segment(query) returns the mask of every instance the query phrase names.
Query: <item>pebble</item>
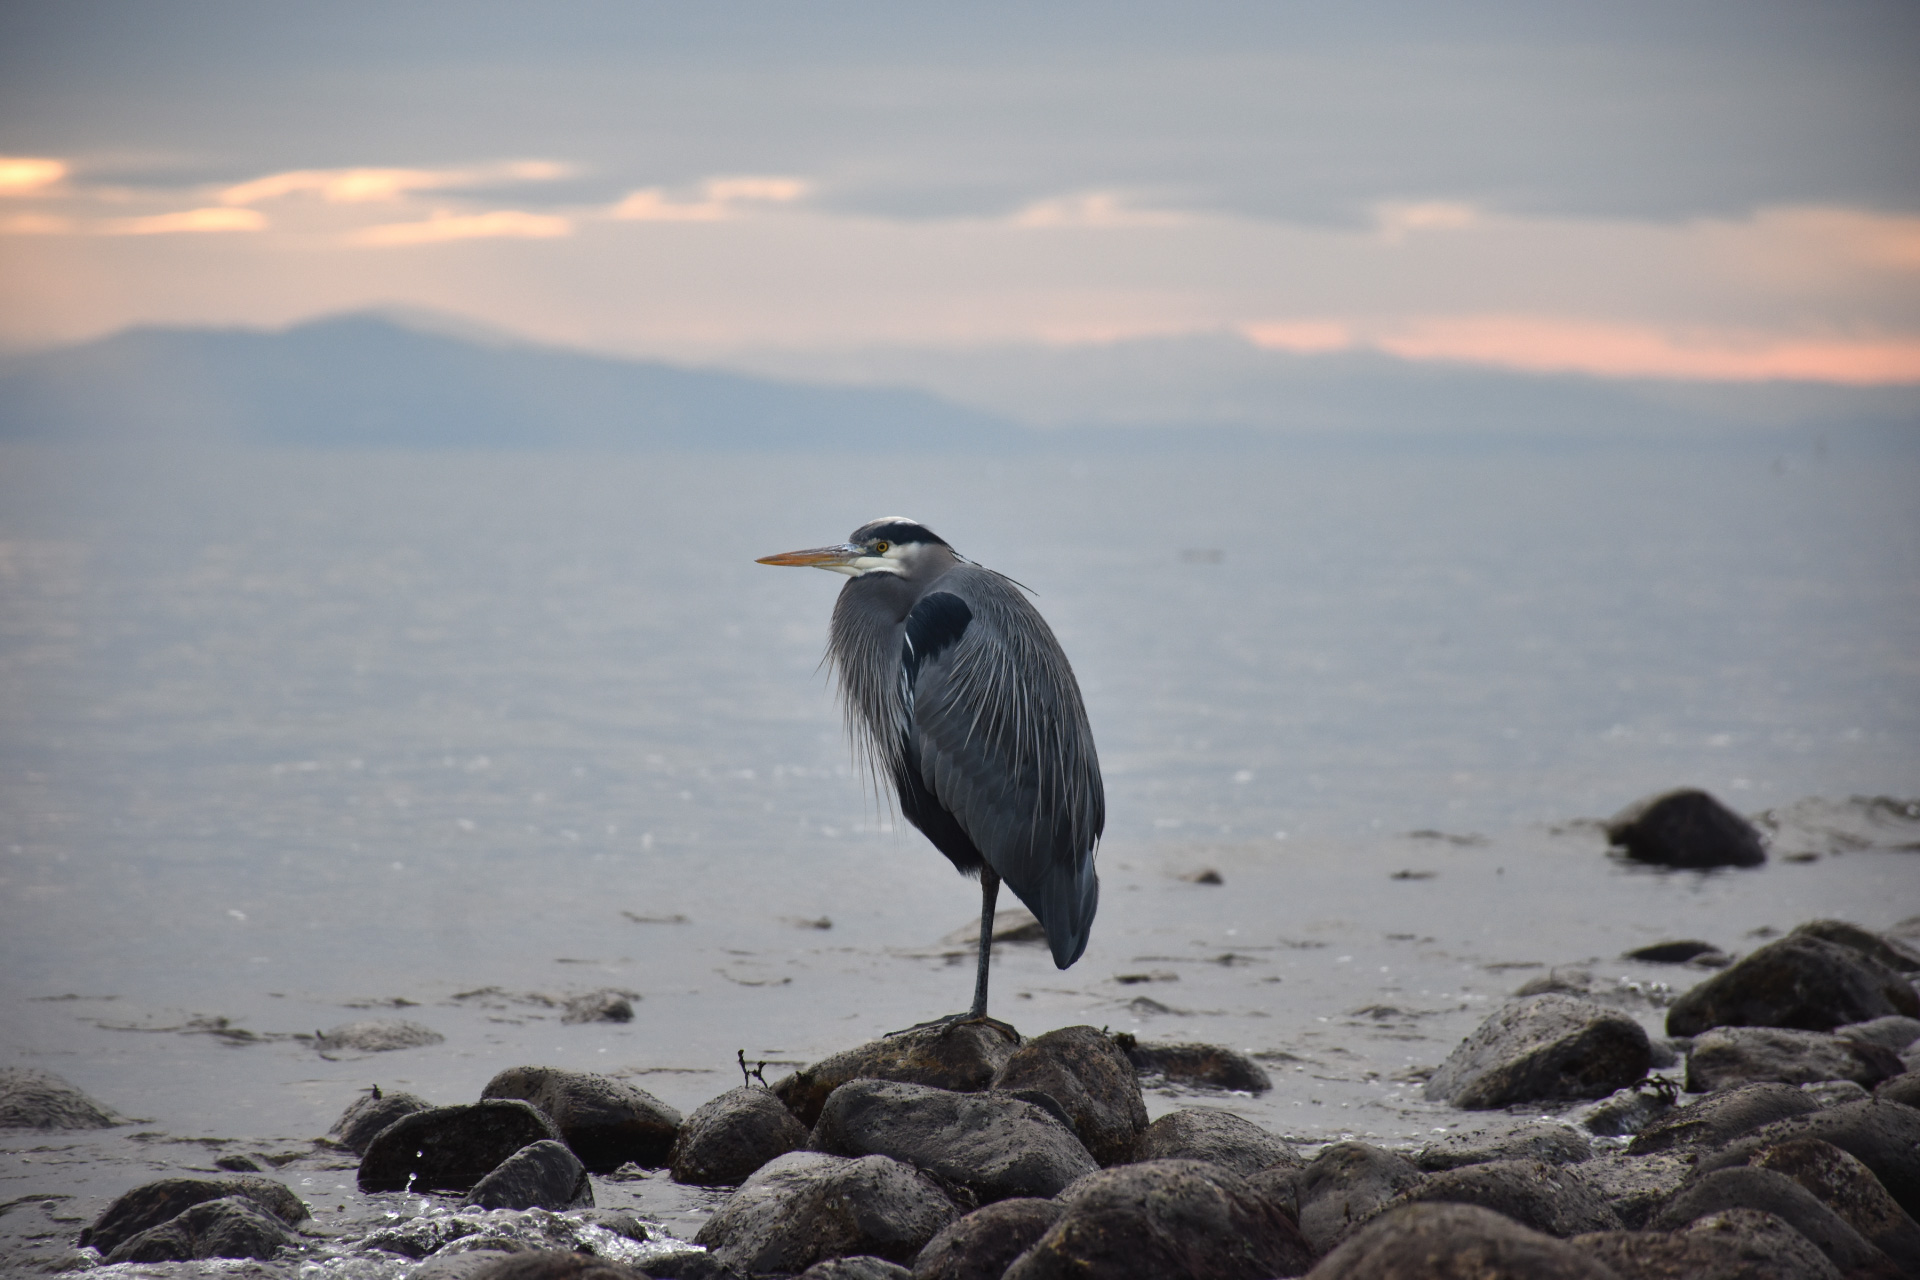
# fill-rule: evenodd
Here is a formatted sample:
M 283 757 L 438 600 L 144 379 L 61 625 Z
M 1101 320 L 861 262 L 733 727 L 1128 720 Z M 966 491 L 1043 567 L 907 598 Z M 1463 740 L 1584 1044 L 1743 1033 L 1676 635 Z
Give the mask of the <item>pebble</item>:
M 58 1076 L 32 1068 L 0 1067 L 0 1128 L 21 1128 L 45 1130 L 67 1130 L 109 1128 L 124 1123 L 113 1112 Z
M 636 1086 L 601 1075 L 546 1067 L 514 1067 L 498 1072 L 482 1090 L 482 1099 L 517 1099 L 533 1105 L 552 1119 L 561 1136 L 590 1171 L 605 1174 L 630 1161 L 646 1168 L 666 1167 L 683 1116 L 676 1109 Z
M 347 1050 L 371 1053 L 407 1049 L 442 1043 L 445 1036 L 419 1023 L 403 1019 L 371 1019 L 347 1023 L 317 1034 L 313 1043 L 316 1049 L 326 1053 Z
M 1753 1209 L 1778 1216 L 1821 1250 L 1845 1274 L 1886 1260 L 1883 1254 L 1828 1206 L 1793 1179 L 1770 1169 L 1743 1166 L 1718 1169 L 1688 1183 L 1654 1219 L 1655 1229 L 1676 1229 L 1706 1215 L 1731 1209 Z
M 1504 1160 L 1466 1166 L 1432 1174 L 1400 1194 L 1394 1203 L 1444 1202 L 1478 1205 L 1502 1214 L 1533 1229 L 1558 1237 L 1622 1227 L 1622 1222 L 1594 1183 L 1579 1173 L 1577 1166 L 1558 1166 L 1535 1160 Z
M 797 1273 L 826 1258 L 871 1254 L 904 1264 L 911 1261 L 941 1228 L 958 1216 L 955 1205 L 935 1181 L 906 1163 L 876 1154 L 854 1159 L 813 1152 L 792 1152 L 774 1160 L 746 1180 L 700 1229 L 695 1242 L 710 1248 L 719 1262 L 744 1274 Z
M 1577 1236 L 1569 1243 L 1612 1269 L 1619 1280 L 1840 1280 L 1840 1272 L 1818 1248 L 1777 1216 L 1749 1209 L 1736 1209 L 1704 1216 L 1677 1232 L 1604 1232 Z
M 1696 1037 L 1687 1059 L 1686 1087 L 1689 1092 L 1708 1092 L 1755 1082 L 1809 1084 L 1846 1079 L 1867 1087 L 1901 1073 L 1900 1059 L 1890 1048 L 1832 1034 L 1788 1028 L 1738 1026 L 1713 1028 Z
M 1465 1110 L 1484 1110 L 1527 1101 L 1592 1099 L 1608 1095 L 1645 1077 L 1651 1064 L 1648 1037 L 1637 1021 L 1618 1010 L 1566 995 L 1548 993 L 1509 1002 L 1469 1035 L 1425 1083 L 1425 1096 Z
M 1413 1158 L 1415 1165 L 1423 1171 L 1431 1172 L 1500 1160 L 1532 1159 L 1551 1164 L 1576 1164 L 1587 1160 L 1594 1154 L 1591 1140 L 1578 1129 L 1562 1124 L 1537 1122 L 1500 1133 L 1488 1134 L 1466 1132 L 1452 1133 L 1420 1150 Z
M 564 1142 L 549 1139 L 529 1144 L 505 1159 L 474 1186 L 467 1200 L 482 1209 L 518 1209 L 541 1208 L 555 1211 L 594 1205 L 591 1183 L 585 1166 Z
M 357 1154 L 363 1154 L 370 1143 L 387 1126 L 405 1115 L 431 1108 L 431 1103 L 410 1093 L 383 1094 L 377 1088 L 353 1102 L 329 1131 L 343 1146 Z
M 1768 1026 L 1823 1031 L 1888 1015 L 1920 1016 L 1920 997 L 1904 977 L 1855 949 L 1809 935 L 1790 934 L 1764 946 L 1682 994 L 1669 1009 L 1666 1026 L 1669 1035 L 1696 1036 L 1715 1026 Z
M 993 1028 L 975 1024 L 948 1024 L 883 1038 L 831 1056 L 779 1080 L 771 1088 L 805 1127 L 812 1129 L 829 1095 L 841 1085 L 855 1078 L 891 1080 L 962 1092 L 975 1092 L 988 1088 L 1014 1051 L 1014 1043 Z
M 771 1091 L 763 1087 L 749 1086 L 733 1089 L 703 1104 L 683 1120 L 668 1159 L 673 1181 L 702 1186 L 736 1186 L 772 1159 L 806 1146 L 809 1132 Z
M 1498 1213 L 1468 1203 L 1419 1203 L 1397 1207 L 1367 1223 L 1308 1273 L 1310 1280 L 1623 1280 L 1591 1257 L 1589 1252 L 1531 1229 Z
M 1704 967 L 1722 967 L 1732 959 L 1711 943 L 1699 940 L 1672 940 L 1653 944 L 1625 952 L 1621 958 L 1645 963 L 1676 964 L 1692 963 Z
M 1215 1109 L 1187 1108 L 1170 1112 L 1151 1123 L 1140 1135 L 1133 1153 L 1133 1160 L 1192 1159 L 1209 1161 L 1245 1177 L 1269 1168 L 1302 1169 L 1306 1163 L 1288 1141 L 1235 1114 Z
M 606 989 L 568 999 L 563 1007 L 562 1022 L 568 1024 L 580 1024 L 596 1022 L 627 1023 L 635 1017 L 631 1001 L 640 998 L 636 992 Z
M 1055 1199 L 1012 1198 L 982 1207 L 955 1220 L 933 1237 L 918 1255 L 913 1266 L 914 1280 L 1000 1280 L 1011 1263 L 1042 1237 L 1065 1212 L 1065 1206 Z
M 1403 1191 L 1421 1182 L 1426 1176 L 1406 1157 L 1363 1142 L 1343 1141 L 1324 1147 L 1295 1179 L 1298 1206 L 1296 1219 L 1303 1234 L 1316 1254 L 1324 1254 Z
M 1695 789 L 1680 789 L 1644 799 L 1626 808 L 1604 825 L 1610 843 L 1623 848 L 1630 859 L 1669 867 L 1693 869 L 1759 866 L 1766 861 L 1765 848 L 1757 828 L 1708 794 Z
M 509 1156 L 535 1142 L 562 1136 L 547 1114 L 523 1101 L 496 1099 L 463 1106 L 436 1107 L 404 1116 L 377 1134 L 362 1157 L 357 1181 L 361 1191 L 469 1191 Z
M 992 1088 L 1011 1091 L 1037 1090 L 1056 1099 L 1086 1150 L 1104 1167 L 1131 1160 L 1134 1145 L 1149 1123 L 1134 1066 L 1111 1036 L 1089 1025 L 1058 1029 L 1027 1041 L 1014 1051 L 994 1077 Z

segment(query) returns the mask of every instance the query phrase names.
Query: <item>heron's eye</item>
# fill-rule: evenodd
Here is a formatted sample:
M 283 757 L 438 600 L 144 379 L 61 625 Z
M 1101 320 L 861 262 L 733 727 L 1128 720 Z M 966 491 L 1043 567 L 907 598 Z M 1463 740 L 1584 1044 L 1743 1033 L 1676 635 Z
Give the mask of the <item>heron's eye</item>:
M 874 550 L 876 554 L 885 554 L 889 548 L 889 544 L 885 541 L 879 541 L 874 544 Z

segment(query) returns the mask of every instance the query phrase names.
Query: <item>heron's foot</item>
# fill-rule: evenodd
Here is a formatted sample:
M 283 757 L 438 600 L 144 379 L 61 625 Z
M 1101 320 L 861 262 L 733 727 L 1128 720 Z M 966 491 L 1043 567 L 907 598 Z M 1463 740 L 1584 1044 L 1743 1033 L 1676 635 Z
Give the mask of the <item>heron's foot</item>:
M 976 1025 L 985 1026 L 999 1033 L 1015 1046 L 1021 1044 L 1021 1037 L 1011 1025 L 988 1016 L 983 1012 L 968 1011 L 954 1014 L 913 1025 L 907 1028 L 886 1033 L 886 1039 L 929 1029 Z

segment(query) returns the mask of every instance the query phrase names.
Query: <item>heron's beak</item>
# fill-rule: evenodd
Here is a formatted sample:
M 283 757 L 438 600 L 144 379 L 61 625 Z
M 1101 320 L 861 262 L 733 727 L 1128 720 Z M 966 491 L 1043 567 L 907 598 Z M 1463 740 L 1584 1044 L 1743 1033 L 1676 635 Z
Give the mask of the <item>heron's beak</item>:
M 825 547 L 781 553 L 759 558 L 756 563 L 778 566 L 815 567 L 832 570 L 843 568 L 865 554 L 864 548 L 849 542 Z

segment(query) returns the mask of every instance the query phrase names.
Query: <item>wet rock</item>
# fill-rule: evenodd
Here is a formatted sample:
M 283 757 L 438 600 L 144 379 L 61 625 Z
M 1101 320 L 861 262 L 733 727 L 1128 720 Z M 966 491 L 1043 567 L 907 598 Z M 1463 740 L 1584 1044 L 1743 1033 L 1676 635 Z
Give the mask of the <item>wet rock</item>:
M 706 1186 L 735 1186 L 773 1158 L 807 1146 L 808 1132 L 772 1092 L 760 1087 L 738 1087 L 703 1104 L 682 1121 L 668 1160 L 674 1182 Z
M 954 1204 L 931 1178 L 905 1163 L 874 1154 L 854 1160 L 813 1152 L 793 1152 L 776 1159 L 748 1178 L 701 1229 L 695 1241 L 710 1248 L 719 1262 L 745 1274 L 798 1272 L 825 1258 L 871 1254 L 904 1264 L 911 1261 L 941 1228 L 958 1216 Z
M 1645 963 L 1678 964 L 1697 962 L 1703 957 L 1726 959 L 1725 953 L 1710 943 L 1698 940 L 1676 940 L 1657 943 L 1625 952 L 1621 958 Z
M 1291 1220 L 1234 1174 L 1213 1163 L 1167 1159 L 1104 1169 L 1083 1179 L 1063 1197 L 1067 1212 L 1005 1271 L 1005 1280 L 1043 1280 L 1094 1275 L 1115 1280 L 1158 1280 L 1175 1275 L 1196 1280 L 1257 1280 L 1303 1273 L 1312 1259 L 1308 1246 Z
M 815 1264 L 802 1273 L 798 1280 L 910 1280 L 914 1273 L 900 1265 L 874 1256 L 855 1256 L 827 1260 Z
M 1803 1084 L 1798 1087 L 1816 1102 L 1819 1107 L 1826 1108 L 1846 1103 L 1865 1100 L 1873 1096 L 1868 1090 L 1853 1081 L 1843 1080 L 1833 1080 Z
M 1895 1015 L 1839 1026 L 1835 1033 L 1857 1042 L 1875 1044 L 1897 1053 L 1912 1047 L 1920 1038 L 1920 1019 Z
M 1498 1213 L 1471 1204 L 1425 1203 L 1400 1206 L 1367 1223 L 1309 1273 L 1311 1280 L 1621 1280 L 1574 1246 L 1530 1229 Z
M 1846 1152 L 1820 1139 L 1799 1139 L 1772 1146 L 1754 1154 L 1748 1167 L 1771 1170 L 1791 1178 L 1847 1222 L 1859 1234 L 1883 1252 L 1908 1274 L 1920 1274 L 1920 1225 L 1898 1205 L 1869 1169 Z
M 1770 1083 L 1743 1086 L 1707 1096 L 1651 1122 L 1636 1136 L 1628 1149 L 1633 1156 L 1671 1150 L 1696 1150 L 1716 1148 L 1738 1137 L 1773 1122 L 1819 1110 L 1817 1102 L 1792 1086 Z
M 427 1258 L 421 1265 L 406 1273 L 406 1280 L 472 1280 L 474 1274 L 509 1254 L 527 1251 L 508 1241 L 496 1241 L 498 1248 L 476 1246 L 466 1250 L 453 1250 Z
M 1260 1094 L 1271 1089 L 1271 1080 L 1263 1068 L 1247 1056 L 1221 1046 L 1190 1043 L 1142 1043 L 1129 1033 L 1118 1033 L 1113 1038 L 1141 1076 L 1159 1076 L 1171 1083 Z
M 898 1081 L 963 1092 L 986 1090 L 1014 1051 L 1014 1044 L 994 1029 L 979 1025 L 948 1024 L 884 1038 L 832 1056 L 777 1081 L 772 1090 L 806 1128 L 812 1129 L 829 1095 L 848 1080 L 864 1078 Z
M 840 1156 L 884 1155 L 904 1161 L 947 1182 L 967 1188 L 982 1202 L 1018 1197 L 1050 1197 L 1098 1166 L 1072 1131 L 1056 1117 L 1032 1103 L 998 1092 L 966 1094 L 900 1082 L 865 1079 L 847 1082 L 830 1096 L 811 1137 L 812 1148 Z
M 79 1237 L 79 1243 L 108 1254 L 129 1237 L 167 1222 L 197 1204 L 241 1195 L 284 1223 L 296 1225 L 310 1216 L 307 1206 L 284 1184 L 261 1178 L 237 1177 L 229 1178 L 168 1178 L 145 1184 L 119 1195 Z
M 1844 921 L 1822 919 L 1805 923 L 1796 927 L 1789 936 L 1801 935 L 1814 937 L 1853 949 L 1866 955 L 1878 963 L 1897 972 L 1908 973 L 1920 972 L 1920 951 L 1899 940 L 1881 935 Z
M 1900 1073 L 1901 1062 L 1891 1049 L 1822 1032 L 1770 1027 L 1716 1027 L 1697 1036 L 1687 1060 L 1686 1087 L 1689 1092 L 1706 1092 L 1757 1082 L 1808 1084 L 1834 1080 L 1849 1080 L 1866 1087 Z
M 517 1209 L 540 1208 L 557 1211 L 594 1204 L 588 1171 L 565 1143 L 551 1139 L 530 1144 L 511 1155 L 475 1184 L 467 1200 L 482 1209 Z
M 1425 1176 L 1408 1158 L 1361 1141 L 1342 1141 L 1323 1148 L 1295 1179 L 1297 1190 L 1297 1220 L 1302 1233 L 1316 1255 L 1324 1254 L 1403 1191 L 1421 1182 Z
M 1644 1227 L 1682 1187 L 1693 1171 L 1692 1161 L 1684 1156 L 1672 1154 L 1616 1155 L 1597 1157 L 1580 1165 L 1580 1173 L 1619 1217 L 1625 1227 L 1634 1231 Z
M 665 1254 L 657 1254 L 645 1260 L 646 1273 L 653 1280 L 745 1280 L 742 1274 L 724 1265 L 703 1249 L 688 1249 Z
M 1701 1173 L 1748 1163 L 1758 1150 L 1802 1138 L 1821 1139 L 1847 1152 L 1866 1166 L 1907 1213 L 1920 1218 L 1920 1110 L 1875 1099 L 1820 1110 L 1763 1125 L 1717 1151 L 1702 1156 L 1698 1166 Z
M 1453 1133 L 1421 1149 L 1412 1159 L 1422 1171 L 1432 1172 L 1501 1160 L 1530 1159 L 1552 1164 L 1577 1164 L 1593 1156 L 1592 1143 L 1585 1133 L 1565 1125 L 1550 1123 L 1532 1123 L 1501 1132 Z
M 468 1191 L 515 1152 L 538 1141 L 561 1138 L 561 1133 L 547 1114 L 523 1101 L 500 1099 L 462 1106 L 440 1107 L 407 1114 L 380 1132 L 369 1145 L 359 1167 L 358 1184 L 361 1191 Z
M 31 1068 L 9 1067 L 0 1069 L 0 1128 L 54 1130 L 95 1129 L 115 1126 L 123 1122 L 107 1108 L 58 1076 Z
M 993 1088 L 1014 1092 L 1037 1090 L 1054 1098 L 1068 1117 L 1079 1140 L 1103 1167 L 1131 1159 L 1135 1142 L 1149 1123 L 1134 1066 L 1110 1036 L 1088 1025 L 1057 1029 L 1028 1041 L 1015 1050 L 994 1078 Z
M 1638 801 L 1604 824 L 1610 844 L 1623 848 L 1629 858 L 1642 862 L 1677 868 L 1701 869 L 1728 866 L 1751 867 L 1766 862 L 1765 847 L 1756 828 L 1706 793 L 1695 789 L 1680 789 Z
M 1286 1140 L 1232 1113 L 1212 1109 L 1190 1108 L 1172 1111 L 1147 1126 L 1136 1143 L 1133 1158 L 1138 1161 L 1162 1159 L 1190 1159 L 1210 1161 L 1245 1177 L 1276 1166 L 1291 1169 L 1303 1169 L 1306 1163 Z
M 245 1196 L 232 1196 L 199 1202 L 174 1217 L 122 1240 L 105 1258 L 107 1263 L 187 1261 L 214 1258 L 269 1259 L 296 1239 L 286 1223 Z
M 562 1022 L 568 1024 L 579 1024 L 595 1022 L 629 1023 L 635 1016 L 631 1001 L 640 998 L 636 993 L 610 989 L 606 989 L 568 999 L 563 1007 Z
M 1551 1165 L 1535 1160 L 1505 1160 L 1465 1166 L 1428 1175 L 1424 1180 L 1398 1195 L 1396 1203 L 1439 1202 L 1473 1204 L 1499 1212 L 1529 1227 L 1559 1237 L 1620 1227 L 1621 1221 L 1594 1185 L 1573 1167 Z
M 495 1259 L 468 1274 L 468 1280 L 648 1280 L 647 1274 L 621 1264 L 587 1254 L 561 1251 L 520 1251 Z
M 375 1136 L 390 1124 L 408 1114 L 429 1109 L 432 1104 L 410 1093 L 383 1094 L 376 1088 L 351 1104 L 328 1132 L 344 1146 L 356 1154 L 363 1154 Z
M 1576 1236 L 1570 1244 L 1609 1267 L 1620 1280 L 1840 1280 L 1840 1273 L 1820 1250 L 1777 1216 L 1748 1209 L 1737 1209 L 1705 1216 L 1678 1232 L 1606 1232 Z
M 999 1280 L 1014 1260 L 1043 1236 L 1065 1212 L 1065 1206 L 1052 1199 L 1014 1198 L 987 1205 L 952 1222 L 932 1238 L 916 1258 L 913 1267 L 914 1280 Z
M 1775 1171 L 1750 1166 L 1718 1169 L 1685 1186 L 1654 1220 L 1656 1229 L 1675 1229 L 1706 1215 L 1741 1208 L 1774 1214 L 1805 1236 L 1845 1274 L 1886 1259 L 1841 1217 L 1793 1179 Z
M 630 1161 L 647 1168 L 666 1167 L 682 1117 L 677 1110 L 635 1086 L 602 1075 L 545 1067 L 516 1067 L 497 1073 L 482 1091 L 482 1099 L 519 1099 L 550 1116 L 560 1135 L 592 1173 L 607 1173 Z
M 370 1019 L 343 1024 L 318 1034 L 313 1043 L 315 1048 L 323 1052 L 351 1051 L 368 1052 L 384 1052 L 425 1046 L 442 1043 L 445 1036 L 421 1024 L 403 1019 Z
M 230 1153 L 217 1157 L 213 1162 L 216 1168 L 232 1172 L 263 1174 L 270 1173 L 270 1167 L 254 1157 L 245 1153 Z
M 1672 1098 L 1662 1089 L 1631 1086 L 1618 1091 L 1576 1114 L 1574 1122 L 1595 1136 L 1612 1137 L 1628 1136 L 1638 1133 L 1657 1120 L 1671 1113 L 1674 1106 Z
M 1508 1003 L 1465 1039 L 1425 1083 L 1426 1097 L 1468 1110 L 1490 1109 L 1527 1101 L 1601 1098 L 1646 1076 L 1651 1059 L 1647 1036 L 1636 1020 L 1623 1013 L 1589 1001 L 1558 994 L 1543 994 Z
M 1884 1081 L 1874 1088 L 1874 1097 L 1882 1100 L 1920 1109 L 1920 1072 L 1909 1071 Z
M 1298 1179 L 1302 1172 L 1301 1168 L 1280 1165 L 1266 1168 L 1245 1176 L 1245 1180 L 1254 1194 L 1268 1202 L 1297 1226 L 1299 1218 L 1299 1192 Z
M 1920 1016 L 1920 1000 L 1908 980 L 1858 951 L 1808 935 L 1791 934 L 1758 949 L 1734 965 L 1684 992 L 1669 1009 L 1666 1025 L 1669 1035 L 1695 1036 L 1715 1026 L 1769 1026 L 1821 1031 L 1889 1015 Z

